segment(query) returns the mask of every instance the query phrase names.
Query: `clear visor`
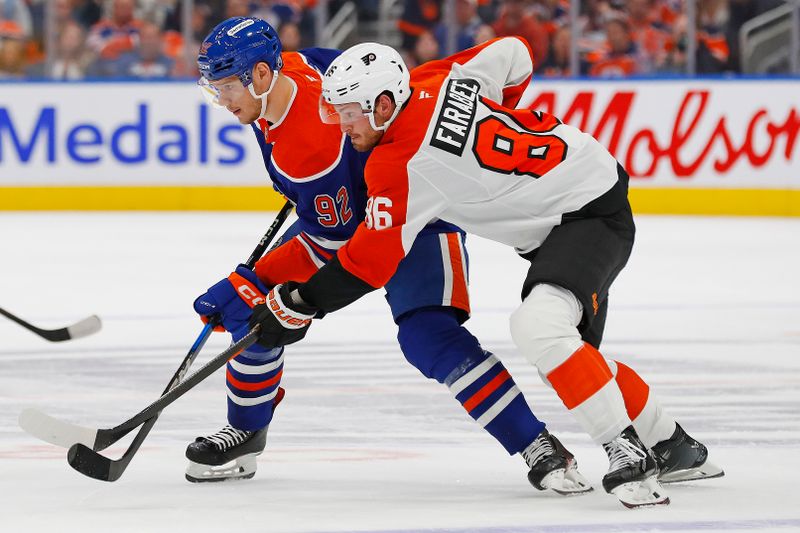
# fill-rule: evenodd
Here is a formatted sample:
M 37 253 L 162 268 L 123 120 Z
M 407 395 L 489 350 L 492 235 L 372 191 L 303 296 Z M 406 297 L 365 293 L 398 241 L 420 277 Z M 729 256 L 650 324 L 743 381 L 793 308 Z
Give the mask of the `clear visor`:
M 371 112 L 365 112 L 361 107 L 359 103 L 335 104 L 331 104 L 326 101 L 324 97 L 320 97 L 319 110 L 322 122 L 328 124 L 351 124 L 363 119 L 367 119 Z
M 236 101 L 244 95 L 247 91 L 238 78 L 222 82 L 211 82 L 202 76 L 197 83 L 206 101 L 210 104 L 216 107 L 224 108 L 227 102 Z

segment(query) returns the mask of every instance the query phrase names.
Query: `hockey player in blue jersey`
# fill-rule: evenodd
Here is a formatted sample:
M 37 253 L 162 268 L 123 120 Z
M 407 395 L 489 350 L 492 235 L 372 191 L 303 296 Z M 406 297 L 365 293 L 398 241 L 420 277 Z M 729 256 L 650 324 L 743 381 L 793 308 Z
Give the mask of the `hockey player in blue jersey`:
M 345 244 L 369 209 L 362 170 L 368 154 L 358 153 L 337 125 L 323 124 L 317 111 L 321 93 L 321 74 L 340 52 L 317 48 L 284 54 L 274 29 L 261 19 L 233 18 L 220 23 L 202 43 L 198 60 L 202 87 L 215 103 L 233 113 L 242 124 L 251 124 L 273 187 L 295 204 L 299 220 L 282 236 L 281 243 L 258 262 L 253 272 L 241 267 L 195 300 L 195 310 L 203 316 L 221 315 L 223 327 L 237 340 L 246 333 L 251 309 L 273 285 L 290 281 L 305 282 Z M 398 341 L 406 359 L 424 375 L 446 385 L 471 416 L 511 454 L 520 454 L 528 464 L 528 480 L 539 490 L 551 489 L 564 495 L 591 491 L 573 457 L 534 415 L 503 364 L 461 325 L 468 318 L 467 263 L 463 232 L 453 225 L 435 219 L 423 230 L 386 288 L 386 297 L 398 329 Z M 227 364 L 228 425 L 215 434 L 199 438 L 187 447 L 187 479 L 194 482 L 253 477 L 256 468 L 255 457 L 264 450 L 269 422 L 282 395 L 283 348 L 268 350 L 255 345 Z

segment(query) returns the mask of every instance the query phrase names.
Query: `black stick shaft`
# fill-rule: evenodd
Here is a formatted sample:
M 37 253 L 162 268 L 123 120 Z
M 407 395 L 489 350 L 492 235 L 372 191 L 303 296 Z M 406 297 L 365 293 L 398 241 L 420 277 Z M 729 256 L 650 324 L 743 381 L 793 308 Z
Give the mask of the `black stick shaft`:
M 227 361 L 254 344 L 258 336 L 258 324 L 248 334 L 193 373 L 144 409 L 126 421 L 111 429 L 98 431 L 97 440 L 102 442 L 111 441 L 104 448 L 117 440 L 152 417 L 157 416 L 159 412 L 179 398 L 224 365 Z
M 216 317 L 212 317 L 192 346 L 162 393 L 162 398 L 177 387 L 191 366 L 213 331 L 213 329 L 219 322 Z M 287 201 L 276 216 L 274 220 L 253 251 L 245 264 L 248 268 L 252 269 L 274 239 L 279 229 L 285 221 L 293 207 L 292 203 Z M 122 423 L 128 427 L 123 430 L 120 425 L 110 430 L 99 430 L 94 445 L 92 449 L 96 451 L 103 450 L 117 441 L 136 427 L 140 422 L 132 426 Z M 161 412 L 159 408 L 140 430 L 125 455 L 130 458 L 152 428 Z M 169 405 L 173 400 L 164 405 Z

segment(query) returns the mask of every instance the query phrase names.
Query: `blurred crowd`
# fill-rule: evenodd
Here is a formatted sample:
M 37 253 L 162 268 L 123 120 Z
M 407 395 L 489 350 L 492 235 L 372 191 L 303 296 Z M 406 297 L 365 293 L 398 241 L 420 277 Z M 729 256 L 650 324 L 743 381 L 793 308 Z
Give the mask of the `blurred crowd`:
M 317 0 L 195 0 L 191 5 L 189 32 L 182 31 L 183 7 L 181 0 L 0 0 L 0 79 L 45 78 L 63 80 L 110 78 L 168 79 L 197 76 L 194 58 L 200 41 L 216 23 L 230 16 L 259 16 L 278 29 L 285 51 L 315 45 L 313 9 Z M 362 24 L 374 23 L 386 2 L 400 3 L 403 11 L 396 25 L 401 38 L 403 52 L 410 66 L 443 57 L 451 44 L 459 51 L 497 36 L 520 35 L 532 45 L 539 76 L 585 75 L 607 77 L 685 73 L 687 61 L 687 33 L 686 0 L 582 0 L 576 29 L 571 26 L 570 0 L 455 0 L 453 37 L 443 19 L 443 0 L 354 0 Z M 696 70 L 698 74 L 734 73 L 739 71 L 738 32 L 744 22 L 761 13 L 783 4 L 782 0 L 696 0 Z M 571 72 L 572 31 L 577 35 L 579 73 Z M 333 13 L 348 0 L 330 0 L 329 11 Z
M 683 74 L 687 67 L 687 31 L 686 0 L 582 0 L 577 27 L 571 27 L 570 0 L 455 0 L 456 49 L 461 50 L 497 36 L 518 35 L 528 40 L 534 55 L 538 75 L 557 77 L 577 75 L 604 77 Z M 738 32 L 745 21 L 785 3 L 780 0 L 695 0 L 696 20 L 695 36 L 696 46 L 695 66 L 697 74 L 737 73 L 740 69 Z M 448 30 L 442 22 L 442 2 L 435 0 L 405 0 L 403 15 L 398 25 L 403 33 L 403 47 L 409 63 L 418 64 L 443 56 L 448 44 Z M 571 72 L 572 32 L 577 32 L 578 73 Z
M 253 1 L 243 0 L 196 0 L 191 4 L 190 32 L 182 31 L 183 7 L 181 0 L 0 0 L 0 79 L 43 78 L 61 80 L 77 80 L 89 78 L 163 79 L 197 77 L 195 61 L 200 42 L 218 22 L 232 16 L 257 16 L 268 21 L 279 30 L 285 50 L 297 50 L 301 45 L 301 25 L 309 25 L 309 5 L 302 0 Z M 312 40 L 302 46 L 314 45 Z

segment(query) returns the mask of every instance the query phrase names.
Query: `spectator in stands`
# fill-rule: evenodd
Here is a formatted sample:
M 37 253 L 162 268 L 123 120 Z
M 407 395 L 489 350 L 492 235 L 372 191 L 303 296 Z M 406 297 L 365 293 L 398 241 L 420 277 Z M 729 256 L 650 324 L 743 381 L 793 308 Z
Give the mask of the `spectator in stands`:
M 301 19 L 303 8 L 302 0 L 261 0 L 260 5 L 256 5 L 255 9 L 251 9 L 251 15 L 265 20 L 271 24 L 276 28 L 287 22 L 298 23 Z
M 730 17 L 730 3 L 726 0 L 708 0 L 698 4 L 696 34 L 696 74 L 712 74 L 739 70 L 738 48 L 734 46 L 738 39 L 738 27 L 734 27 Z M 686 69 L 687 31 L 686 26 L 688 22 L 686 16 L 682 15 L 676 22 L 674 30 L 674 39 L 678 43 L 674 52 L 672 60 L 675 69 L 683 73 Z
M 640 72 L 638 67 L 636 46 L 631 37 L 630 28 L 626 19 L 622 17 L 611 18 L 606 24 L 607 44 L 606 53 L 595 61 L 588 72 L 592 76 L 610 78 L 626 77 Z
M 583 0 L 581 3 L 581 13 L 579 17 L 579 36 L 599 42 L 605 41 L 605 24 L 609 17 L 613 14 L 613 9 L 607 0 Z
M 480 26 L 475 34 L 475 45 L 479 45 L 488 41 L 496 37 L 494 30 L 490 25 L 484 24 Z
M 59 32 L 70 23 L 76 20 L 74 13 L 73 0 L 52 0 L 50 4 L 53 13 L 55 29 L 56 27 Z M 45 23 L 46 14 L 43 8 L 48 4 L 41 4 L 43 9 L 36 16 L 41 18 L 41 24 L 44 25 Z
M 138 40 L 139 32 L 142 22 L 134 17 L 135 0 L 113 0 L 110 17 L 103 19 L 92 27 L 87 40 L 88 47 L 105 60 L 115 60 L 121 54 L 133 50 Z
M 225 14 L 225 18 L 238 17 L 245 17 L 250 16 L 250 6 L 248 0 L 227 0 L 226 3 Z
M 547 59 L 540 71 L 541 75 L 549 77 L 567 77 L 571 75 L 571 31 L 568 26 L 562 26 L 556 30 L 553 36 Z
M 537 18 L 526 12 L 527 0 L 503 0 L 498 17 L 493 26 L 496 36 L 503 36 L 516 35 L 525 39 L 529 44 L 533 52 L 534 60 L 534 68 L 538 70 L 545 62 L 548 52 L 549 45 L 547 31 Z
M 478 4 L 478 0 L 455 0 L 455 19 L 458 30 L 456 36 L 454 53 L 475 46 L 476 42 L 476 36 L 481 29 L 486 26 L 477 14 Z M 444 22 L 440 22 L 434 29 L 433 34 L 437 41 L 441 55 L 446 55 L 448 35 L 448 28 Z
M 720 73 L 733 69 L 729 63 L 730 55 L 729 38 L 737 38 L 731 35 L 729 25 L 730 13 L 728 0 L 705 0 L 697 5 L 697 73 Z
M 286 22 L 279 27 L 278 36 L 284 51 L 297 51 L 301 46 L 301 34 L 298 25 L 292 22 Z
M 409 69 L 415 67 L 432 60 L 438 59 L 441 57 L 439 45 L 436 39 L 430 31 L 424 31 L 418 36 L 413 50 L 408 54 L 404 58 Z
M 85 77 L 88 65 L 91 60 L 91 56 L 88 52 L 85 45 L 86 34 L 84 30 L 76 21 L 68 20 L 60 29 L 58 36 L 53 59 L 48 62 L 40 62 L 28 69 L 28 76 L 35 77 L 44 77 L 56 80 L 80 80 Z
M 22 0 L 0 0 L 0 36 L 15 39 L 26 39 L 31 37 L 33 29 L 33 23 L 30 10 L 27 4 Z
M 432 30 L 439 21 L 441 17 L 441 0 L 405 0 L 403 12 L 398 23 L 398 27 L 402 35 L 402 39 L 401 48 L 407 52 L 412 52 L 417 40 L 424 32 Z
M 25 72 L 25 40 L 20 37 L 16 38 L 10 37 L 2 37 L 0 40 L 0 79 L 23 79 Z
M 638 59 L 638 71 L 642 73 L 662 71 L 667 68 L 669 55 L 674 47 L 671 28 L 659 19 L 659 7 L 654 0 L 626 0 L 626 9 L 631 30 L 631 37 L 637 47 Z
M 569 25 L 570 5 L 569 0 L 536 0 L 532 10 L 544 26 L 550 38 L 551 42 L 555 34 L 559 28 Z
M 171 76 L 175 62 L 164 53 L 164 44 L 162 32 L 158 26 L 149 22 L 141 24 L 139 35 L 139 46 L 132 51 L 124 54 L 116 61 L 117 77 L 132 78 L 152 80 L 167 79 Z

